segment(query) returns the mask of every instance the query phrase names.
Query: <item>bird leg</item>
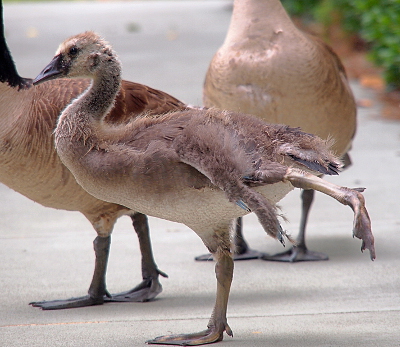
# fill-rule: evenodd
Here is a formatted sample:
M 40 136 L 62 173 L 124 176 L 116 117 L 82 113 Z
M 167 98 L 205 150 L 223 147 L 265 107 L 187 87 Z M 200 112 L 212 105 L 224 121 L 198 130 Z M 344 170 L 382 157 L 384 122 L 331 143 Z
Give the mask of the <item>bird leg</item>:
M 214 308 L 206 330 L 197 333 L 187 334 L 161 336 L 145 342 L 149 344 L 156 344 L 175 345 L 188 346 L 208 344 L 220 341 L 223 339 L 223 333 L 225 330 L 227 334 L 232 337 L 233 335 L 232 331 L 228 325 L 226 316 L 228 300 L 233 274 L 234 263 L 230 249 L 228 232 L 226 235 L 227 240 L 223 244 L 218 246 L 216 252 L 212 252 L 216 260 L 215 270 L 217 281 L 217 287 L 216 300 Z
M 353 189 L 338 186 L 322 179 L 316 176 L 296 168 L 288 168 L 285 176 L 284 177 L 284 181 L 289 181 L 293 186 L 304 189 L 313 189 L 319 191 L 332 197 L 344 205 L 349 205 L 352 209 L 354 213 L 353 232 L 353 237 L 356 237 L 362 240 L 361 252 L 368 248 L 372 260 L 375 259 L 374 239 L 371 228 L 371 224 L 369 216 L 365 206 L 365 201 L 363 195 L 360 193 L 364 190 L 363 188 Z
M 95 268 L 91 284 L 88 291 L 89 295 L 81 297 L 72 298 L 64 300 L 58 300 L 35 302 L 31 302 L 30 305 L 41 308 L 44 310 L 51 310 L 73 308 L 104 304 L 104 297 L 108 297 L 112 296 L 106 291 L 105 277 L 111 240 L 111 236 L 105 237 L 97 236 L 93 242 L 95 254 Z
M 110 295 L 106 288 L 106 273 L 111 240 L 111 236 L 105 237 L 97 236 L 94 241 L 95 261 L 95 268 L 92 280 L 88 292 L 89 295 L 62 300 L 31 302 L 30 305 L 41 308 L 44 310 L 51 310 L 82 307 L 95 305 L 99 305 L 109 302 L 142 302 L 150 300 L 156 297 L 162 291 L 162 287 L 158 280 L 158 276 L 169 277 L 163 272 L 158 269 L 153 258 L 151 247 L 147 217 L 141 213 L 136 213 L 131 217 L 133 221 L 133 225 L 138 236 L 142 255 L 142 271 L 143 281 L 132 290 L 114 295 Z
M 133 224 L 139 240 L 140 247 L 142 258 L 141 265 L 142 263 L 142 275 L 143 281 L 134 288 L 128 291 L 112 295 L 111 297 L 105 298 L 105 301 L 120 302 L 143 302 L 148 301 L 156 297 L 160 293 L 162 292 L 162 286 L 158 279 L 159 275 L 164 277 L 168 277 L 168 275 L 158 269 L 153 256 L 149 232 L 147 216 L 140 213 L 134 213 L 131 217 Z
M 257 251 L 250 248 L 249 247 L 243 235 L 242 228 L 243 228 L 242 217 L 238 217 L 236 221 L 236 226 L 234 236 L 234 248 L 233 257 L 234 261 L 241 260 L 248 260 L 257 259 L 261 257 L 261 253 Z M 211 253 L 206 254 L 195 257 L 195 261 L 214 261 Z
M 291 262 L 308 261 L 328 260 L 328 256 L 324 253 L 313 251 L 309 251 L 305 243 L 305 238 L 306 226 L 310 209 L 314 198 L 315 191 L 312 189 L 304 189 L 301 194 L 302 202 L 302 210 L 299 234 L 296 242 L 288 251 L 279 253 L 274 255 L 270 255 L 266 254 L 260 257 L 261 259 L 271 261 Z

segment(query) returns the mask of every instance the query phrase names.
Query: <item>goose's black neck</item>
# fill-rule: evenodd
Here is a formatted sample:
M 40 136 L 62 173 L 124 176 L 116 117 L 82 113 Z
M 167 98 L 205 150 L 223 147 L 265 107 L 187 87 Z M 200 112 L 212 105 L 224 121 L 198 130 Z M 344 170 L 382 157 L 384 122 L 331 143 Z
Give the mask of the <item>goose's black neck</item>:
M 0 3 L 0 82 L 4 83 L 8 83 L 12 87 L 17 87 L 20 89 L 30 88 L 31 84 L 31 79 L 26 79 L 21 77 L 18 73 L 10 52 L 5 39 L 4 27 L 3 12 L 3 5 L 1 0 Z

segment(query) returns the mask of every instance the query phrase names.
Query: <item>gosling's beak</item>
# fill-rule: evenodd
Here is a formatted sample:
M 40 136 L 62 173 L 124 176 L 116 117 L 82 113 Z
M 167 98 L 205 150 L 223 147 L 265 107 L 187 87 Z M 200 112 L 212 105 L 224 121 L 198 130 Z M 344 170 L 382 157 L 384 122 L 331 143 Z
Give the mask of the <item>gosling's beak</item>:
M 65 67 L 62 60 L 62 55 L 60 54 L 56 56 L 55 56 L 52 60 L 42 71 L 33 81 L 33 84 L 36 85 L 44 82 L 50 80 L 54 79 L 60 76 L 61 75 L 65 74 Z

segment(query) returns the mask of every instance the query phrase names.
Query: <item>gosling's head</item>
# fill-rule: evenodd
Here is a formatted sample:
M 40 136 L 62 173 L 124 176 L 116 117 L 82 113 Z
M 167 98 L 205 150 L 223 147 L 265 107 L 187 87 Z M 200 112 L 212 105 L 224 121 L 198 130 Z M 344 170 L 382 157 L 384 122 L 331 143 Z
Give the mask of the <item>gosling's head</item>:
M 101 67 L 107 66 L 106 62 L 116 62 L 119 67 L 119 62 L 110 45 L 97 34 L 90 31 L 88 31 L 69 38 L 62 43 L 57 50 L 55 55 L 52 60 L 33 81 L 34 85 L 53 79 L 67 77 L 69 78 L 82 77 L 94 78 L 100 70 Z M 112 64 L 108 64 L 112 69 Z

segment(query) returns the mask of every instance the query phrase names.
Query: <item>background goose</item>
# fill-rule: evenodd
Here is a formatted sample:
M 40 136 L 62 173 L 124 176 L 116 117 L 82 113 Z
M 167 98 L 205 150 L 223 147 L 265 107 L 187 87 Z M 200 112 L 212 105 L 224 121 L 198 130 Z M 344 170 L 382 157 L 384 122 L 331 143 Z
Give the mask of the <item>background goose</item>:
M 330 47 L 316 37 L 305 33 L 296 28 L 279 0 L 235 0 L 230 26 L 224 42 L 212 59 L 207 72 L 203 90 L 204 105 L 208 107 L 216 107 L 253 114 L 270 123 L 280 123 L 299 127 L 324 139 L 334 138 L 333 151 L 344 160 L 346 166 L 350 164 L 348 153 L 356 128 L 356 104 L 340 60 Z M 308 215 L 314 196 L 314 190 L 303 190 L 302 195 L 302 212 L 299 233 L 296 246 L 287 252 L 273 256 L 264 255 L 262 259 L 284 261 L 319 260 L 329 259 L 325 254 L 308 250 L 305 241 L 305 234 Z M 236 239 L 238 260 L 258 257 L 259 253 L 249 249 L 242 235 L 241 222 L 239 220 Z M 209 260 L 209 255 L 196 257 L 197 260 Z
M 90 222 L 98 234 L 94 241 L 94 248 L 96 257 L 94 275 L 87 296 L 65 300 L 35 302 L 31 303 L 44 309 L 55 309 L 77 307 L 98 304 L 109 301 L 148 301 L 163 291 L 158 279 L 159 274 L 167 276 L 157 268 L 153 258 L 146 216 L 132 211 L 122 206 L 98 200 L 90 195 L 79 186 L 69 171 L 61 162 L 55 150 L 53 133 L 58 115 L 70 101 L 84 91 L 89 85 L 89 80 L 85 79 L 52 81 L 36 87 L 31 87 L 31 79 L 21 78 L 18 74 L 5 40 L 1 3 L 0 10 L 0 125 L 0 182 L 40 204 L 47 207 L 81 212 Z M 128 215 L 132 218 L 133 224 L 138 235 L 142 256 L 142 282 L 132 290 L 111 297 L 106 288 L 105 279 L 112 230 L 117 218 L 123 215 Z M 121 123 L 125 122 L 131 117 L 143 112 L 158 113 L 173 109 L 185 107 L 183 103 L 167 94 L 143 85 L 123 80 L 116 101 L 107 118 L 108 122 Z
M 121 68 L 119 60 L 109 45 L 93 32 L 86 32 L 69 38 L 61 44 L 50 64 L 35 78 L 34 84 L 61 77 L 89 77 L 93 79 L 91 86 L 62 112 L 55 132 L 57 152 L 80 184 L 90 193 L 102 199 L 127 206 L 136 211 L 185 224 L 195 231 L 216 259 L 217 292 L 215 305 L 207 329 L 199 333 L 158 337 L 148 343 L 191 345 L 206 344 L 222 340 L 224 331 L 233 336 L 225 315 L 233 273 L 233 264 L 229 232 L 233 219 L 254 211 L 266 232 L 284 243 L 285 234 L 278 224 L 274 204 L 295 187 L 319 190 L 352 208 L 354 212 L 354 235 L 363 240 L 362 249 L 370 249 L 371 259 L 375 258 L 374 243 L 369 220 L 362 194 L 356 190 L 335 186 L 314 175 L 320 173 L 328 174 L 337 173 L 341 165 L 340 161 L 328 151 L 325 142 L 314 136 L 302 132 L 298 129 L 280 125 L 269 125 L 252 116 L 226 111 L 191 109 L 173 112 L 154 117 L 142 116 L 120 126 L 109 126 L 103 121 L 119 90 L 121 81 Z

